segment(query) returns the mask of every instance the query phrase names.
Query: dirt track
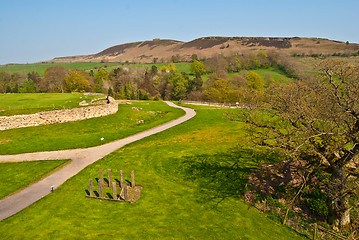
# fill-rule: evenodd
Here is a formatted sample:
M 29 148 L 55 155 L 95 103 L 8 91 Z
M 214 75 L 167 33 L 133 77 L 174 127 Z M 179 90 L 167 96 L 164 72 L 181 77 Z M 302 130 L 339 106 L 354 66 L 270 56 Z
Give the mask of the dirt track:
M 137 134 L 129 137 L 99 146 L 83 149 L 78 149 L 44 152 L 30 153 L 14 155 L 0 155 L 0 162 L 15 162 L 41 160 L 48 160 L 71 159 L 72 161 L 64 167 L 38 182 L 31 185 L 19 192 L 13 195 L 11 195 L 0 201 L 0 221 L 18 212 L 50 193 L 51 185 L 55 189 L 65 182 L 68 179 L 75 175 L 87 166 L 93 163 L 114 151 L 128 144 L 139 140 L 151 135 L 158 133 L 175 126 L 188 120 L 195 116 L 196 114 L 194 110 L 189 108 L 180 107 L 170 102 L 165 102 L 170 106 L 183 109 L 186 113 L 184 116 L 178 119 L 149 130 Z

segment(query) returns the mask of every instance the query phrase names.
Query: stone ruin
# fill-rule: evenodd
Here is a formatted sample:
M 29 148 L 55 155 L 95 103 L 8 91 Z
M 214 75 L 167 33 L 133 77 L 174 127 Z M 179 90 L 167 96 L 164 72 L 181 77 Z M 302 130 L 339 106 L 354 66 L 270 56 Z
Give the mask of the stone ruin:
M 131 182 L 129 183 L 124 182 L 123 177 L 122 168 L 119 172 L 119 180 L 115 179 L 113 180 L 111 174 L 111 169 L 108 169 L 108 178 L 106 182 L 103 177 L 102 168 L 100 168 L 99 171 L 100 178 L 99 178 L 97 183 L 98 187 L 98 192 L 94 191 L 93 180 L 89 178 L 89 191 L 86 197 L 91 198 L 104 200 L 111 201 L 119 201 L 119 202 L 123 201 L 133 203 L 140 198 L 140 194 L 143 188 L 141 185 L 136 185 L 135 183 L 134 170 L 131 170 Z M 112 188 L 112 194 L 108 190 L 108 188 Z M 105 191 L 108 197 L 104 196 Z
M 20 115 L 4 116 L 0 116 L 0 131 L 9 129 L 26 127 L 30 127 L 49 124 L 77 121 L 83 120 L 96 117 L 100 117 L 109 115 L 114 114 L 118 111 L 118 103 L 111 97 L 109 97 L 110 103 L 108 104 L 104 101 L 87 107 L 75 108 L 50 111 L 40 112 L 34 114 Z

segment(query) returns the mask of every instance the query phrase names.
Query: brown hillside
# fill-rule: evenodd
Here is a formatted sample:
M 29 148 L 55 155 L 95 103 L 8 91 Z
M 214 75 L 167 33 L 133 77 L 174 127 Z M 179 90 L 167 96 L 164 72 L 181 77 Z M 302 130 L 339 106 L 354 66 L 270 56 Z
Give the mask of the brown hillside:
M 172 55 L 180 55 L 182 61 L 191 61 L 191 54 L 197 54 L 200 58 L 205 57 L 209 57 L 215 54 L 228 54 L 239 53 L 247 51 L 274 50 L 283 52 L 287 54 L 303 54 L 307 55 L 314 54 L 321 54 L 326 55 L 335 53 L 350 54 L 359 51 L 359 44 L 347 44 L 342 42 L 325 39 L 313 38 L 301 38 L 297 37 L 291 38 L 248 37 L 203 37 L 188 42 L 184 42 L 173 40 L 168 40 L 156 39 L 149 41 L 136 42 L 117 45 L 106 49 L 96 54 L 84 56 L 77 56 L 56 58 L 52 61 L 59 62 L 98 62 L 102 61 L 113 62 L 132 62 L 151 63 L 155 60 L 159 62 L 170 62 Z

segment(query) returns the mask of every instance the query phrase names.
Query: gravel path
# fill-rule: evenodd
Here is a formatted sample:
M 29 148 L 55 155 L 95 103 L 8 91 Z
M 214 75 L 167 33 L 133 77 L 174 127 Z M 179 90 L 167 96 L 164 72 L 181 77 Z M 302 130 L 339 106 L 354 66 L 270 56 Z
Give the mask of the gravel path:
M 183 109 L 186 113 L 184 116 L 178 119 L 154 128 L 126 138 L 105 144 L 100 146 L 83 149 L 78 149 L 44 152 L 30 153 L 14 155 L 0 155 L 0 162 L 15 162 L 41 160 L 48 160 L 71 159 L 72 161 L 64 167 L 38 182 L 35 183 L 27 187 L 14 195 L 11 195 L 0 201 L 0 221 L 18 212 L 45 196 L 50 193 L 51 185 L 55 189 L 65 182 L 68 179 L 75 175 L 87 166 L 93 163 L 114 151 L 130 143 L 134 142 L 151 135 L 158 133 L 175 126 L 188 120 L 197 115 L 193 109 L 181 107 L 176 105 L 171 102 L 165 102 L 170 106 Z

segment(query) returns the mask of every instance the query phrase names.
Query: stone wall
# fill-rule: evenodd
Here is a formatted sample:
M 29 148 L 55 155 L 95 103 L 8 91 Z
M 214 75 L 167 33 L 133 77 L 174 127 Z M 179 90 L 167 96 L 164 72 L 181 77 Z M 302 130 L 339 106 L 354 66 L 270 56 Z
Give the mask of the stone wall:
M 97 117 L 105 116 L 116 113 L 118 110 L 118 105 L 112 97 L 109 104 L 98 105 L 94 106 L 80 108 L 57 110 L 53 111 L 41 112 L 33 114 L 23 115 L 6 116 L 0 117 L 0 130 L 4 130 L 16 128 L 35 126 L 43 125 L 48 124 L 59 123 L 82 120 Z

